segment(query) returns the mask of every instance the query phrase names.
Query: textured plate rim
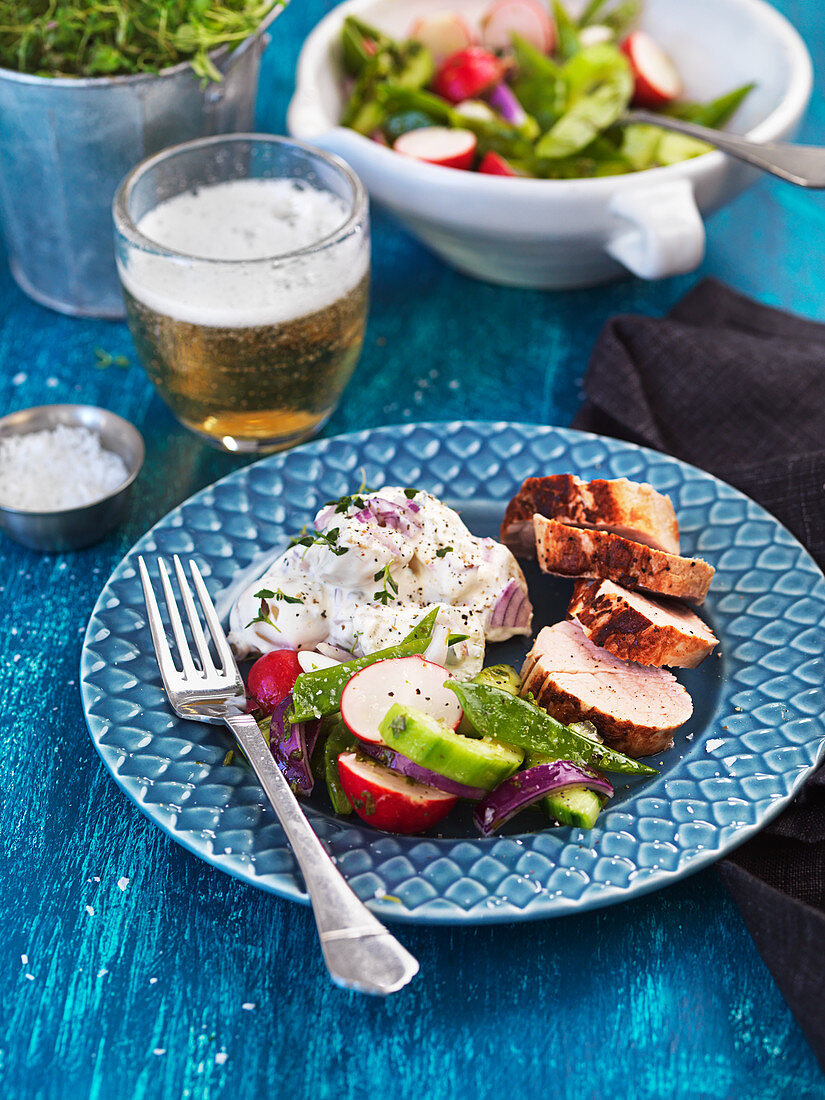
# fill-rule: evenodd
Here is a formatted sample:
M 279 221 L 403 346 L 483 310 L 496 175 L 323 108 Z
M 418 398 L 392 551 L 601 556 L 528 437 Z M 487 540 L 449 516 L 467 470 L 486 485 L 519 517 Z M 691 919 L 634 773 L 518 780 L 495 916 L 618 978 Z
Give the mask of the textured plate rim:
M 295 872 L 258 875 L 247 865 L 208 850 L 208 844 L 189 831 L 179 830 L 161 814 L 157 804 L 146 804 L 118 772 L 111 753 L 100 741 L 100 724 L 90 711 L 93 693 L 89 678 L 94 669 L 91 649 L 93 629 L 106 600 L 111 583 L 131 560 L 152 544 L 155 533 L 169 527 L 186 510 L 224 485 L 248 482 L 252 471 L 261 466 L 280 467 L 296 455 L 312 455 L 337 443 L 358 446 L 385 435 L 404 435 L 419 430 L 433 433 L 442 445 L 449 434 L 465 428 L 493 435 L 507 431 L 557 437 L 569 447 L 579 442 L 603 445 L 609 452 L 639 455 L 644 461 L 673 465 L 722 489 L 727 496 L 744 500 L 758 517 L 780 531 L 817 576 L 816 592 L 825 612 L 825 578 L 810 554 L 775 517 L 738 490 L 698 467 L 645 447 L 574 429 L 525 422 L 448 420 L 386 425 L 328 437 L 261 459 L 227 475 L 193 494 L 167 513 L 133 544 L 110 574 L 93 609 L 83 641 L 80 665 L 82 708 L 93 744 L 117 786 L 149 820 L 194 856 L 248 884 L 287 899 L 309 903 Z M 820 718 L 819 744 L 809 763 L 795 775 L 785 794 L 771 802 L 751 823 L 740 825 L 716 844 L 672 869 L 659 867 L 642 879 L 635 878 L 626 886 L 611 885 L 583 901 L 554 895 L 532 901 L 524 909 L 505 904 L 479 912 L 454 906 L 432 909 L 429 901 L 409 910 L 386 894 L 364 899 L 384 920 L 437 925 L 508 923 L 559 916 L 601 908 L 642 896 L 676 882 L 716 862 L 769 824 L 793 799 L 808 776 L 818 767 L 825 755 L 825 728 Z M 553 829 L 537 833 L 486 839 L 396 838 L 392 840 L 446 845 L 465 843 L 487 852 L 499 845 L 524 845 L 524 840 L 568 831 Z M 311 810 L 309 815 L 315 824 L 327 820 L 325 815 Z M 369 829 L 369 840 L 391 837 Z

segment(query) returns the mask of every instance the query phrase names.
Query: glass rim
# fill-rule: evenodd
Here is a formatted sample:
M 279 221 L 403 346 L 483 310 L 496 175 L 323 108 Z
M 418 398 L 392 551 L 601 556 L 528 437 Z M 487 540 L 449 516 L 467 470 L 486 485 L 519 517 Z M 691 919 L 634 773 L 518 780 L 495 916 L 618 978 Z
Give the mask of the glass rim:
M 117 234 L 139 249 L 173 260 L 227 266 L 237 265 L 246 266 L 290 260 L 324 250 L 346 238 L 363 223 L 368 213 L 367 193 L 363 183 L 349 165 L 340 157 L 299 140 L 275 135 L 250 132 L 241 132 L 206 136 L 169 146 L 139 162 L 121 181 L 112 203 L 112 213 Z M 339 172 L 351 186 L 353 194 L 352 207 L 344 222 L 331 232 L 310 244 L 300 248 L 253 258 L 223 259 L 201 256 L 168 247 L 147 236 L 139 230 L 130 212 L 130 201 L 135 188 L 143 177 L 156 166 L 184 152 L 221 144 L 238 144 L 242 142 L 256 144 L 292 147 L 314 156 Z

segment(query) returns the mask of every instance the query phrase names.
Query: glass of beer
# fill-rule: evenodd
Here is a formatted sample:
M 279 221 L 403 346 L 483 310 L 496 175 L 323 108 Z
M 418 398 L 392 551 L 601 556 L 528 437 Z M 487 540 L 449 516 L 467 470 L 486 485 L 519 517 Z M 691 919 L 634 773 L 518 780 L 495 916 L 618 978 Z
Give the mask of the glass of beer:
M 228 451 L 261 453 L 291 446 L 315 434 L 331 415 L 355 367 L 363 342 L 369 287 L 369 229 L 367 196 L 359 179 L 342 160 L 294 141 L 267 135 L 234 134 L 201 139 L 174 146 L 142 162 L 123 180 L 113 204 L 117 262 L 135 348 L 153 384 L 178 420 L 209 443 Z

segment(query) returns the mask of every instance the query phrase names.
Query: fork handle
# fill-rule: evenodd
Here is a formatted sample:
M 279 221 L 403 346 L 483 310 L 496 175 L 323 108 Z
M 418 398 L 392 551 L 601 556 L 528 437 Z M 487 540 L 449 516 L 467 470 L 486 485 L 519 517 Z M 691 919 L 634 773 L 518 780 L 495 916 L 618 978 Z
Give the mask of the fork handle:
M 256 774 L 285 832 L 303 876 L 314 914 L 325 961 L 331 976 L 338 985 L 367 993 L 385 995 L 403 987 L 418 971 L 419 963 L 389 932 L 356 896 L 334 864 L 310 825 L 287 781 L 278 767 L 256 722 L 251 716 L 239 715 L 224 718 Z

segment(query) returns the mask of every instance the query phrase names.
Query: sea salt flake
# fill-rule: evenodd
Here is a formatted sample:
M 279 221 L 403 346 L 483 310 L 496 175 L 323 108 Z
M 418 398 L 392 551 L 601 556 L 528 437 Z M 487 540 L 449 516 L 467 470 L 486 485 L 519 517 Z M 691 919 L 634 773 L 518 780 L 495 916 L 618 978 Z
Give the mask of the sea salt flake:
M 215 1063 L 218 1065 L 224 1065 L 228 1058 L 228 1054 L 222 1051 L 215 1054 Z
M 12 384 L 16 386 L 22 385 L 27 379 L 27 374 L 23 372 L 19 372 L 13 376 L 12 380 Z
M 129 885 L 130 879 L 127 877 L 122 877 L 118 880 L 117 885 L 121 891 L 125 891 Z
M 163 1048 L 154 1048 L 153 1054 L 157 1056 L 165 1055 L 167 1049 Z
M 95 913 L 93 906 L 87 904 L 85 907 L 87 913 L 92 917 Z
M 31 980 L 31 981 L 35 980 L 35 976 L 34 975 L 30 973 L 26 973 L 25 977 L 26 977 L 27 980 Z
M 157 977 L 151 977 L 149 980 L 149 984 L 156 984 L 158 980 Z
M 99 435 L 87 428 L 58 425 L 54 428 L 0 439 L 0 502 L 8 506 L 26 510 L 47 512 L 82 506 L 109 495 L 127 480 L 128 472 L 121 457 L 103 448 Z
M 28 965 L 29 960 L 27 954 L 22 954 L 21 957 L 21 963 L 24 965 Z
M 250 1011 L 256 1009 L 256 1004 L 247 1002 L 242 1004 L 242 1009 Z

